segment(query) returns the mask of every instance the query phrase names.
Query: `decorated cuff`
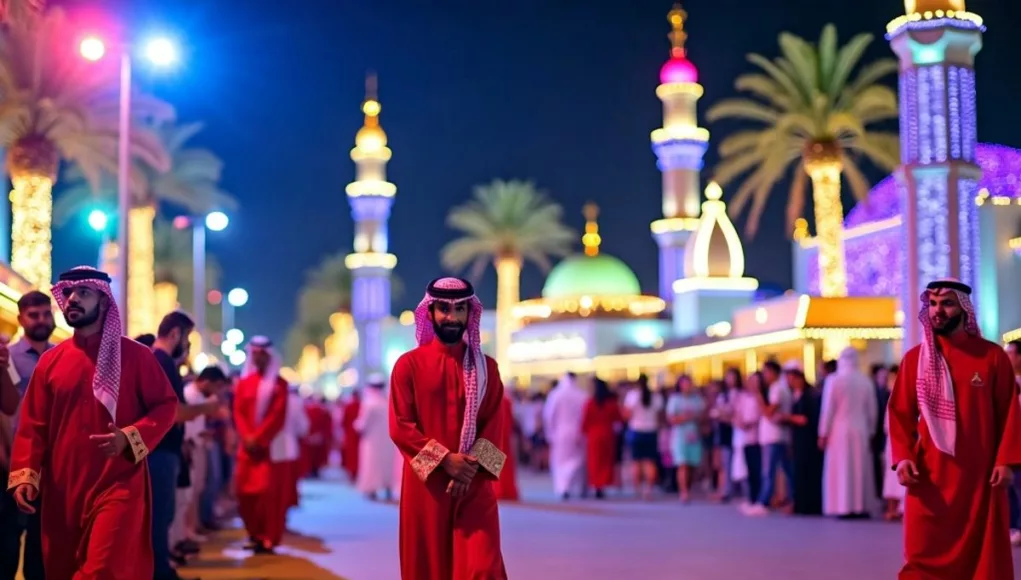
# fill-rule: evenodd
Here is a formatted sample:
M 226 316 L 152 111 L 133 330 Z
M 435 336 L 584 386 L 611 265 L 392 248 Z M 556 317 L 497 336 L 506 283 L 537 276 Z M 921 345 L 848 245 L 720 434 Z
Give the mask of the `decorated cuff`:
M 477 459 L 480 466 L 498 479 L 506 461 L 506 454 L 490 441 L 484 438 L 480 438 L 475 441 L 469 454 Z
M 412 459 L 411 464 L 412 469 L 416 475 L 421 481 L 425 482 L 431 473 L 439 466 L 443 459 L 450 451 L 434 439 L 429 441 L 417 455 Z
M 135 426 L 128 426 L 121 430 L 127 439 L 133 459 L 136 464 L 145 459 L 149 453 L 149 449 L 145 444 L 139 431 Z
M 30 468 L 24 468 L 10 472 L 7 487 L 7 489 L 10 490 L 22 484 L 29 484 L 37 490 L 39 490 L 40 484 L 40 473 Z

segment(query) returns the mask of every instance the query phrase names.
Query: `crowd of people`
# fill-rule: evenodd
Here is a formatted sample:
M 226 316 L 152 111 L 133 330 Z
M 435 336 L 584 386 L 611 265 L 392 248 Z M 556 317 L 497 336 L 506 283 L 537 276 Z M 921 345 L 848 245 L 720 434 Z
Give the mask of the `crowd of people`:
M 680 501 L 735 501 L 750 518 L 776 512 L 846 518 L 907 519 L 905 571 L 949 578 L 1008 568 L 1010 543 L 1021 543 L 1021 494 L 1010 467 L 1021 463 L 1021 416 L 1017 412 L 1021 367 L 1021 342 L 1001 347 L 979 338 L 967 287 L 953 281 L 932 283 L 921 300 L 925 339 L 896 366 L 875 365 L 867 376 L 853 347 L 818 366 L 814 387 L 797 361 L 768 361 L 747 376 L 733 368 L 701 387 L 686 375 L 656 390 L 645 376 L 613 386 L 594 376 L 563 375 L 547 392 L 503 388 L 496 362 L 480 353 L 479 303 L 469 282 L 451 278 L 434 280 L 416 312 L 417 347 L 396 361 L 389 387 L 381 375 L 366 377 L 366 386 L 333 403 L 301 397 L 279 374 L 280 361 L 269 338 L 251 338 L 245 371 L 231 374 L 214 365 L 193 374 L 186 361 L 195 324 L 185 312 L 168 313 L 154 334 L 125 339 L 106 273 L 83 267 L 64 273 L 50 294 L 29 291 L 18 302 L 21 336 L 14 345 L 0 340 L 0 466 L 9 484 L 0 504 L 0 580 L 13 579 L 20 563 L 26 580 L 85 577 L 177 579 L 210 535 L 239 515 L 253 554 L 272 554 L 282 541 L 289 510 L 299 504 L 298 480 L 319 477 L 335 451 L 350 482 L 370 501 L 406 499 L 400 503 L 402 577 L 444 579 L 460 572 L 505 579 L 499 536 L 498 500 L 518 501 L 517 468 L 550 473 L 553 491 L 564 500 L 632 493 L 645 500 L 676 494 Z M 53 298 L 75 335 L 54 346 Z M 934 520 L 919 519 L 919 508 L 939 511 Z

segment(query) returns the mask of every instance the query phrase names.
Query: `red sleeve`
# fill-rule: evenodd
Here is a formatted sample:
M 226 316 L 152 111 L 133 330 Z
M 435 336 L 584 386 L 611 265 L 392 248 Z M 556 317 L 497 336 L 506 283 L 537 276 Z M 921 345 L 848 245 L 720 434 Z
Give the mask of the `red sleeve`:
M 582 434 L 586 434 L 593 427 L 595 406 L 593 399 L 590 398 L 586 403 L 584 408 L 583 417 L 581 425 L 581 430 Z
M 499 373 L 499 368 L 495 361 L 489 357 L 485 357 L 487 366 L 487 377 L 486 394 L 480 405 L 477 417 L 476 439 L 469 454 L 477 459 L 483 469 L 478 473 L 484 473 L 493 479 L 499 479 L 500 473 L 506 460 L 506 452 L 500 448 L 504 426 L 504 416 L 501 409 L 504 398 L 504 388 Z
M 264 448 L 268 448 L 272 441 L 281 430 L 286 422 L 287 412 L 288 392 L 286 383 L 278 379 L 277 383 L 262 421 L 250 432 L 250 438 L 254 440 L 257 446 Z
M 132 460 L 137 463 L 145 459 L 151 450 L 156 447 L 175 422 L 179 401 L 166 375 L 155 356 L 147 349 L 140 349 L 137 355 L 132 351 L 131 355 L 137 366 L 137 386 L 145 414 L 133 424 L 123 428 L 122 432 L 126 435 Z
M 48 383 L 50 357 L 43 355 L 32 375 L 22 401 L 17 429 L 13 440 L 8 482 L 8 490 L 22 484 L 30 484 L 38 490 L 40 486 L 40 476 L 42 468 L 42 460 L 48 446 L 48 436 L 51 402 L 52 398 Z
M 887 410 L 889 418 L 889 436 L 891 445 L 892 461 L 891 470 L 904 460 L 917 461 L 915 447 L 918 437 L 919 408 L 918 408 L 916 387 L 918 356 L 918 348 L 908 352 L 902 360 L 896 382 L 889 399 Z
M 999 439 L 995 465 L 1000 466 L 1016 466 L 1021 465 L 1021 410 L 1019 400 L 1019 390 L 1011 363 L 1004 350 L 998 346 L 994 349 L 996 358 L 995 365 L 994 403 Z
M 414 393 L 413 371 L 409 354 L 398 359 L 391 373 L 390 406 L 389 411 L 389 429 L 391 438 L 400 451 L 409 462 L 410 467 L 419 479 L 424 482 L 435 470 L 450 451 L 438 441 L 425 436 L 419 426 L 418 411 L 415 404 Z

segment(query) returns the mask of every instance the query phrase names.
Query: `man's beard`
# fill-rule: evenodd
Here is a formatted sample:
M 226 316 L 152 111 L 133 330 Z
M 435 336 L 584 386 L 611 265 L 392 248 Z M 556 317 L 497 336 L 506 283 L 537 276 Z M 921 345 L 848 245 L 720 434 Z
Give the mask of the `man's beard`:
M 963 312 L 953 316 L 944 319 L 942 324 L 939 324 L 935 318 L 930 319 L 934 333 L 938 335 L 946 336 L 958 329 L 963 322 L 964 313 Z
M 69 305 L 65 313 L 65 318 L 69 326 L 76 329 L 86 327 L 94 323 L 98 320 L 100 313 L 100 309 L 98 303 L 92 311 L 86 311 L 79 305 L 74 304 Z M 72 317 L 72 312 L 77 315 Z
M 25 334 L 31 341 L 43 342 L 48 340 L 54 331 L 55 327 L 53 324 L 41 323 L 25 329 Z
M 455 344 L 461 341 L 466 330 L 466 324 L 450 323 L 439 325 L 433 322 L 434 332 L 441 341 L 446 344 Z
M 172 359 L 177 360 L 181 358 L 185 353 L 185 348 L 183 342 L 183 340 L 179 340 L 177 344 L 173 348 L 171 353 L 169 353 Z

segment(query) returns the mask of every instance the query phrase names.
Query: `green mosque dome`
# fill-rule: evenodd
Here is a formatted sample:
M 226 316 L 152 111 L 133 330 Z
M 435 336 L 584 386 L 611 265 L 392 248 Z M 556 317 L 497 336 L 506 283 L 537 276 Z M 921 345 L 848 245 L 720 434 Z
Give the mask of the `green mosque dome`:
M 585 296 L 594 297 L 636 296 L 641 295 L 640 283 L 633 271 L 620 259 L 599 252 L 600 238 L 596 221 L 598 210 L 596 204 L 588 203 L 584 209 L 586 220 L 586 232 L 582 239 L 586 254 L 568 257 L 556 265 L 547 277 L 541 294 L 544 299 L 556 299 Z
M 547 278 L 542 290 L 542 298 L 553 299 L 583 296 L 635 296 L 641 294 L 640 283 L 633 271 L 620 259 L 605 254 L 594 255 L 575 255 L 563 260 L 553 268 Z

